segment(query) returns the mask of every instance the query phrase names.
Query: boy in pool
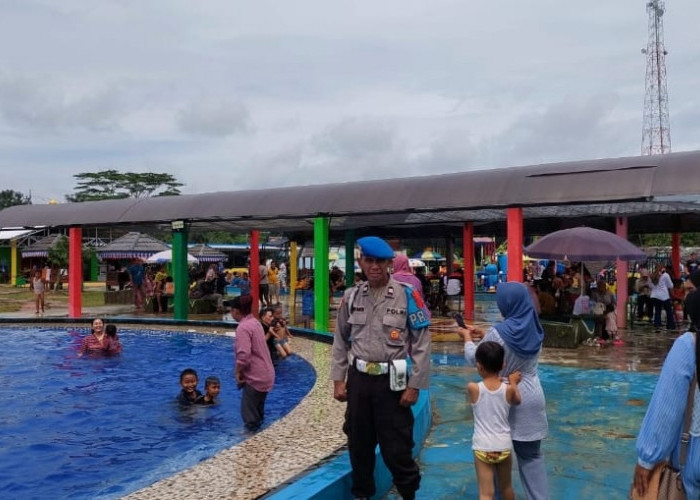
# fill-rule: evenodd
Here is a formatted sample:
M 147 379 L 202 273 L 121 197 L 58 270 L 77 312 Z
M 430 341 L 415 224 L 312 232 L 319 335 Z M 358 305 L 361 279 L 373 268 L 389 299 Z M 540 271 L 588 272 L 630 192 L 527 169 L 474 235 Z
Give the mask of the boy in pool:
M 195 404 L 198 398 L 202 396 L 200 391 L 197 389 L 198 379 L 197 372 L 191 368 L 187 368 L 182 371 L 180 375 L 180 384 L 182 388 L 181 392 L 177 397 L 177 401 L 180 405 L 187 406 Z
M 116 325 L 112 324 L 105 325 L 105 333 L 108 338 L 108 346 L 107 350 L 108 354 L 120 354 L 123 349 L 117 331 Z
M 503 383 L 499 375 L 504 365 L 504 349 L 499 343 L 488 341 L 479 343 L 475 355 L 477 370 L 482 379 L 480 383 L 471 382 L 466 386 L 472 407 L 474 419 L 474 432 L 472 441 L 480 498 L 494 498 L 494 474 L 498 479 L 498 484 L 503 500 L 511 500 L 515 498 L 511 480 L 512 444 L 508 417 L 510 406 L 520 404 L 521 398 L 517 385 L 521 376 L 520 372 L 513 372 L 508 376 L 509 386 Z
M 270 326 L 273 332 L 275 346 L 280 353 L 282 358 L 286 357 L 292 353 L 291 347 L 289 340 L 292 336 L 287 327 L 287 324 L 283 316 L 283 308 L 281 305 L 277 305 L 272 309 L 273 313 L 273 318 Z
M 195 403 L 201 405 L 213 405 L 217 404 L 216 398 L 217 398 L 220 392 L 220 379 L 216 376 L 210 376 L 205 379 L 205 394 L 197 399 Z

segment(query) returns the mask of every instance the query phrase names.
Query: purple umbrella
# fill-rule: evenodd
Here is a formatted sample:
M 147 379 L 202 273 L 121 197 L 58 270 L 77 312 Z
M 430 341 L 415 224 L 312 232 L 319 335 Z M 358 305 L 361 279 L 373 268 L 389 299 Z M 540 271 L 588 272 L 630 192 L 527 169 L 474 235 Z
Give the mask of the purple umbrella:
M 531 257 L 575 261 L 617 259 L 625 260 L 646 259 L 646 254 L 640 249 L 625 239 L 620 237 L 613 233 L 587 227 L 577 227 L 558 231 L 548 234 L 525 248 L 525 253 Z

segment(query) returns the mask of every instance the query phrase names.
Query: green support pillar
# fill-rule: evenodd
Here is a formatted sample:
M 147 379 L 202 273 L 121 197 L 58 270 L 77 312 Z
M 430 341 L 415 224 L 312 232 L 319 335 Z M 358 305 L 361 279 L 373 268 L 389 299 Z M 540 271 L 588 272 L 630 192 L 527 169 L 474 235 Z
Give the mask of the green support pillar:
M 355 244 L 355 234 L 354 230 L 345 230 L 345 283 L 348 288 L 354 286 L 354 270 L 355 258 L 354 254 Z
M 329 218 L 325 217 L 315 217 L 314 222 L 314 327 L 316 331 L 327 332 L 329 329 L 329 222 Z
M 94 282 L 98 281 L 99 273 L 99 263 L 98 258 L 96 254 L 91 255 L 90 268 L 90 281 Z
M 188 231 L 187 224 L 177 220 L 173 224 L 173 243 L 172 241 L 173 278 L 175 290 L 174 299 L 174 319 L 179 320 L 188 320 L 188 274 L 187 253 Z

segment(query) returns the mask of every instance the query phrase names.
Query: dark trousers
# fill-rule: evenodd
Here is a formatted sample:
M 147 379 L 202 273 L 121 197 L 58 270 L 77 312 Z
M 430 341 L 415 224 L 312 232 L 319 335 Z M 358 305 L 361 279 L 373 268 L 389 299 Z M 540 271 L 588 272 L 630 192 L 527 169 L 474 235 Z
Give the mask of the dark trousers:
M 269 293 L 269 285 L 267 284 L 260 284 L 259 287 L 259 299 L 261 304 L 265 306 L 269 306 L 270 302 Z
M 651 297 L 647 295 L 637 295 L 637 319 L 642 319 L 644 315 L 652 319 L 652 308 Z
M 398 491 L 404 499 L 413 499 L 420 483 L 420 473 L 417 463 L 412 459 L 414 417 L 410 407 L 404 407 L 399 404 L 402 391 L 391 391 L 389 385 L 389 375 L 365 375 L 351 367 L 348 374 L 347 389 L 348 398 L 344 430 L 348 437 L 349 454 L 352 467 L 352 494 L 356 497 L 371 497 L 376 492 L 374 479 L 375 457 L 375 449 L 378 442 L 383 460 L 392 474 L 394 483 Z
M 670 299 L 663 301 L 659 299 L 651 298 L 654 313 L 653 314 L 653 323 L 656 328 L 661 328 L 661 310 L 663 309 L 666 314 L 666 325 L 667 329 L 674 329 L 675 327 L 674 313 L 672 307 L 671 301 Z
M 264 416 L 264 408 L 267 395 L 267 392 L 259 392 L 246 383 L 242 389 L 241 412 L 242 418 L 247 429 L 252 430 L 257 430 L 262 423 Z

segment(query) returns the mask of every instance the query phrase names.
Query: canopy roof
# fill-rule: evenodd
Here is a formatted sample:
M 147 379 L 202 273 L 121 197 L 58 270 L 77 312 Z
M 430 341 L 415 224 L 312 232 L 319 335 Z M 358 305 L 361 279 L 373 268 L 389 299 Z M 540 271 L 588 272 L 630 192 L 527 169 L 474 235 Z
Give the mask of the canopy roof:
M 21 251 L 22 258 L 47 258 L 49 250 L 58 240 L 63 235 L 57 234 L 50 234 L 39 239 Z
M 174 220 L 187 220 L 193 230 L 201 229 L 245 232 L 255 229 L 283 232 L 312 232 L 314 218 L 321 215 L 331 217 L 331 230 L 382 226 L 395 233 L 426 225 L 452 230 L 464 221 L 475 221 L 475 231 L 481 234 L 503 234 L 505 230 L 505 207 L 525 207 L 526 231 L 538 234 L 569 226 L 577 218 L 584 218 L 587 225 L 605 228 L 612 225 L 612 216 L 630 216 L 630 232 L 654 232 L 663 225 L 663 231 L 697 230 L 700 217 L 700 150 L 665 155 L 592 160 L 463 172 L 450 174 L 345 183 L 173 196 L 48 205 L 25 205 L 10 207 L 0 212 L 0 228 L 126 225 L 167 224 Z
M 152 255 L 170 248 L 167 244 L 148 235 L 138 232 L 130 232 L 97 249 L 98 256 L 102 259 L 128 259 L 137 258 L 146 259 Z
M 198 244 L 188 248 L 188 253 L 196 258 L 200 262 L 220 262 L 225 261 L 228 259 L 227 255 L 207 245 L 202 244 Z
M 10 230 L 6 231 L 0 230 L 0 242 L 15 240 L 33 233 L 36 231 L 29 229 L 31 230 Z

